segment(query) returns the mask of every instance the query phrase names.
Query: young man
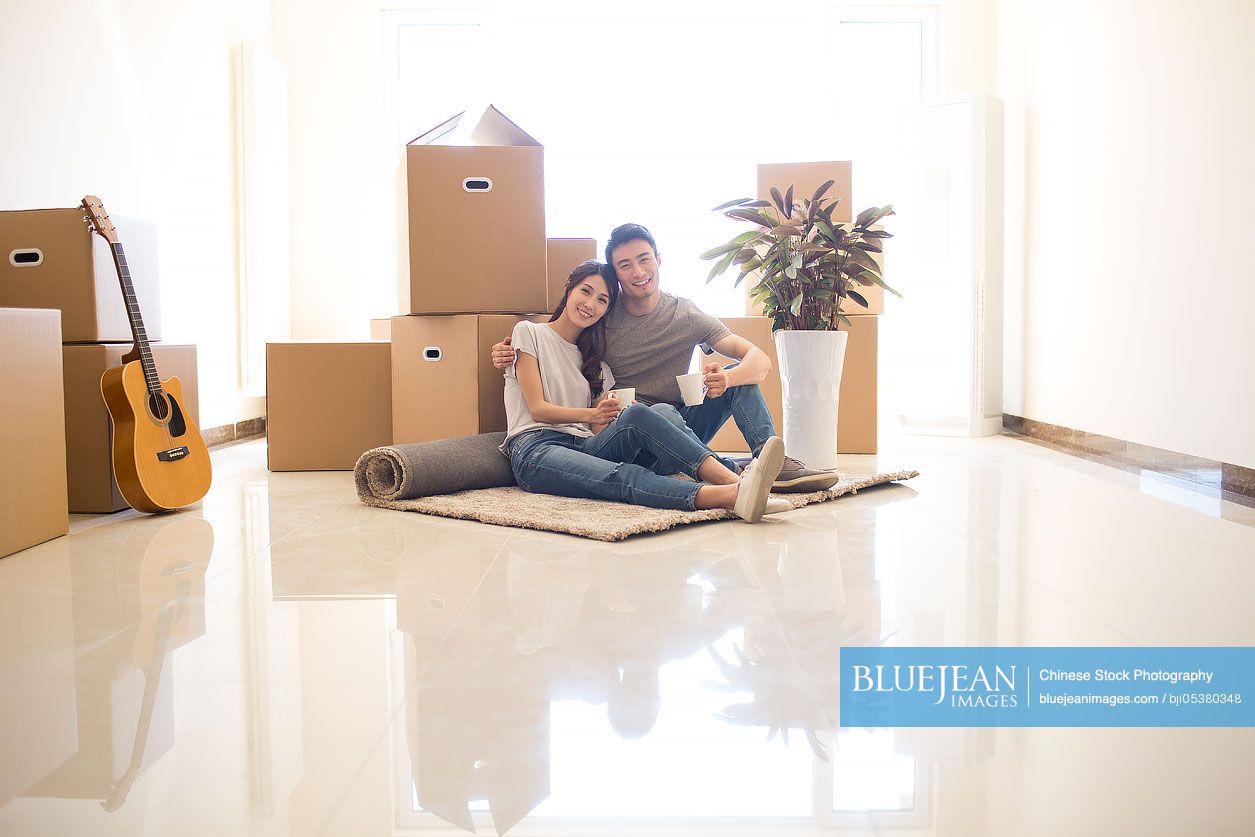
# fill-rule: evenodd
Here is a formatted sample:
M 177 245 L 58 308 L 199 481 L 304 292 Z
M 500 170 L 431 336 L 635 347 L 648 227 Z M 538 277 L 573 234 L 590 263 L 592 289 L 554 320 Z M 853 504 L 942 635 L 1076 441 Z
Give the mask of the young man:
M 731 416 L 755 455 L 776 432 L 759 385 L 772 369 L 769 357 L 747 340 L 731 332 L 720 320 L 699 310 L 691 301 L 660 292 L 658 275 L 661 262 L 652 233 L 639 224 L 624 224 L 613 230 L 605 249 L 606 261 L 613 267 L 622 288 L 617 303 L 605 317 L 606 350 L 604 359 L 620 387 L 635 387 L 637 401 L 650 405 L 675 423 L 686 425 L 703 443 L 708 443 Z M 694 348 L 698 346 L 738 360 L 724 369 L 714 362 L 704 366 L 705 401 L 695 406 L 684 406 L 676 377 L 687 373 Z M 840 479 L 835 472 L 810 470 L 796 460 L 788 457 L 771 490 L 779 492 L 815 491 L 831 487 Z M 494 366 L 505 370 L 515 358 L 508 339 L 493 346 Z M 637 460 L 636 464 L 651 468 L 653 462 Z

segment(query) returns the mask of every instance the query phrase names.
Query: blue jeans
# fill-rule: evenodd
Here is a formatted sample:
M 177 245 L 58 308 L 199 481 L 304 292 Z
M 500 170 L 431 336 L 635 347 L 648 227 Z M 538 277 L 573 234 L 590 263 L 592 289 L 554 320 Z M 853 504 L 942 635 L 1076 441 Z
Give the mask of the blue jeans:
M 522 434 L 509 441 L 507 451 L 517 483 L 527 491 L 574 497 L 612 500 L 663 509 L 696 510 L 696 494 L 703 484 L 668 478 L 631 462 L 644 452 L 648 452 L 667 473 L 683 473 L 696 479 L 698 468 L 713 453 L 691 433 L 680 430 L 671 420 L 643 404 L 633 404 L 622 411 L 614 422 L 597 435 L 585 439 L 555 430 L 537 429 Z
M 675 407 L 669 404 L 656 404 L 652 407 L 664 416 L 680 421 L 702 444 L 708 444 L 731 416 L 755 456 L 767 440 L 777 434 L 760 387 L 756 383 L 730 387 L 718 398 L 706 398 L 700 405 Z M 636 459 L 635 464 L 658 471 L 656 462 L 647 451 Z M 725 465 L 732 465 L 726 459 L 720 458 Z M 738 365 L 734 363 L 724 368 L 730 369 Z

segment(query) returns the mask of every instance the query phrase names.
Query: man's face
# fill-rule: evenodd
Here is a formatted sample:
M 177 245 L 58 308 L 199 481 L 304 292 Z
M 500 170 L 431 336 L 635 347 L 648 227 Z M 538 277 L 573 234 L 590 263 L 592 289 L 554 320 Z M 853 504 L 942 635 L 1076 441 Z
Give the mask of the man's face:
M 633 239 L 614 248 L 611 254 L 612 263 L 614 267 L 624 295 L 636 301 L 645 301 L 658 293 L 658 273 L 660 265 L 660 259 L 647 241 L 640 239 Z

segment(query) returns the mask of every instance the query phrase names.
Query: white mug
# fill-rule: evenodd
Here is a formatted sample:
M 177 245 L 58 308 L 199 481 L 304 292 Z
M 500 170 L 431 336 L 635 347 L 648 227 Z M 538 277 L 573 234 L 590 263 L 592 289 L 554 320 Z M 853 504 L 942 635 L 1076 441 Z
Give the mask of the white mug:
M 685 406 L 696 406 L 701 404 L 704 400 L 706 389 L 704 385 L 704 373 L 700 371 L 677 376 L 676 377 Z
M 619 400 L 624 408 L 635 403 L 635 388 L 620 388 L 612 390 L 608 393 L 609 397 Z

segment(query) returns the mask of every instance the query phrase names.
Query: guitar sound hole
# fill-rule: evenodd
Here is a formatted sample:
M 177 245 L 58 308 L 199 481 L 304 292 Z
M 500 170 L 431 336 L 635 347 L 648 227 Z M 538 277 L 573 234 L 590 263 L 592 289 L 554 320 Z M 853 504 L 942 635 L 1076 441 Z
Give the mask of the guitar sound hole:
M 153 416 L 160 421 L 164 421 L 170 414 L 169 403 L 163 394 L 150 394 L 149 399 L 149 407 Z

